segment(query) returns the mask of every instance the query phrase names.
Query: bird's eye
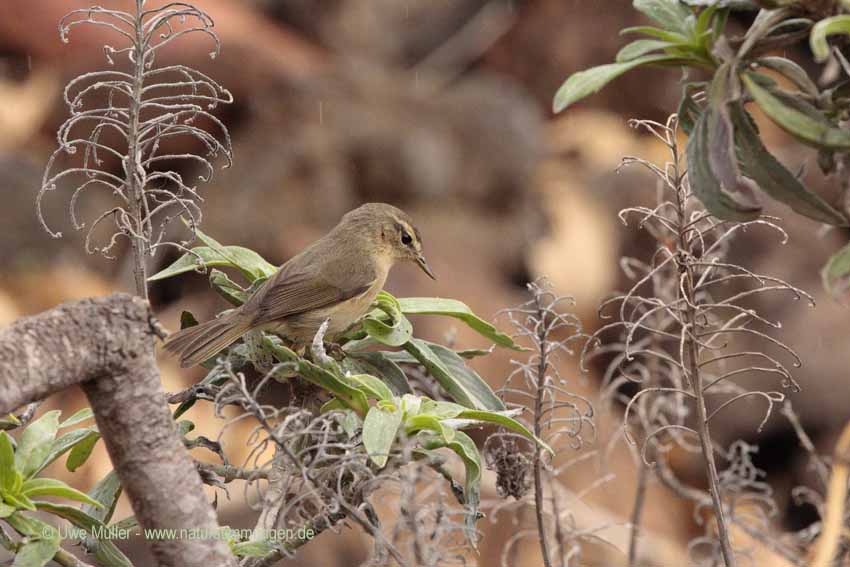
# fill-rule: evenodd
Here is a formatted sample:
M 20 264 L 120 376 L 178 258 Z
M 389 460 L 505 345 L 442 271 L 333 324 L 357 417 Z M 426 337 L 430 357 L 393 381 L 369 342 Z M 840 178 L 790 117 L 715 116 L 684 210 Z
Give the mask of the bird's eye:
M 403 244 L 407 246 L 411 245 L 413 240 L 409 233 L 405 232 L 407 231 L 402 231 L 402 233 L 401 240 Z

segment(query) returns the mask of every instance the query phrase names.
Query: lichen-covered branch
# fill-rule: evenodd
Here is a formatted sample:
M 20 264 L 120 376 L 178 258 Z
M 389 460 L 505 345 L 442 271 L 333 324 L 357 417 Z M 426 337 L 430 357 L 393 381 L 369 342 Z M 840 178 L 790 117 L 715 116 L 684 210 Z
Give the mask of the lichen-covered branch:
M 201 479 L 177 432 L 162 389 L 154 355 L 153 327 L 147 302 L 126 294 L 114 294 L 107 297 L 67 303 L 36 316 L 23 318 L 0 332 L 0 413 L 8 413 L 21 406 L 59 392 L 80 383 L 95 413 L 97 423 L 123 487 L 130 500 L 142 529 L 193 529 L 215 536 L 218 525 L 214 511 L 204 495 Z M 235 561 L 223 539 L 175 538 L 149 541 L 159 566 L 235 566 Z

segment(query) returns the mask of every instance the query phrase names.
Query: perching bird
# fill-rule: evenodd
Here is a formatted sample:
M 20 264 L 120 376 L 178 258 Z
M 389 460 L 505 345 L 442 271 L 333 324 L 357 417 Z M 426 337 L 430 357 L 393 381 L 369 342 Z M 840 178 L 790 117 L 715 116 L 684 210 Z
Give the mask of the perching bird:
M 240 307 L 216 319 L 172 334 L 165 342 L 164 348 L 180 357 L 181 366 L 186 367 L 205 361 L 236 341 L 248 331 L 259 329 L 278 333 L 298 346 L 308 344 L 325 320 L 330 319 L 326 335 L 331 337 L 344 331 L 368 312 L 378 293 L 383 287 L 391 267 L 398 261 L 414 261 L 434 280 L 434 275 L 423 256 L 420 234 L 407 214 L 395 207 L 381 203 L 368 203 L 348 212 L 334 229 L 285 263 Z

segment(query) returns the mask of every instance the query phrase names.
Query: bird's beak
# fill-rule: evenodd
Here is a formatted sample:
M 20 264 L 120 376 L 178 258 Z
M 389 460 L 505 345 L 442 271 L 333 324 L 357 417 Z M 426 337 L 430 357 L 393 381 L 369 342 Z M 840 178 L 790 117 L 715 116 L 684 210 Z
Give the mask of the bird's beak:
M 415 260 L 421 269 L 432 279 L 436 280 L 436 277 L 427 262 L 424 256 L 419 252 Z

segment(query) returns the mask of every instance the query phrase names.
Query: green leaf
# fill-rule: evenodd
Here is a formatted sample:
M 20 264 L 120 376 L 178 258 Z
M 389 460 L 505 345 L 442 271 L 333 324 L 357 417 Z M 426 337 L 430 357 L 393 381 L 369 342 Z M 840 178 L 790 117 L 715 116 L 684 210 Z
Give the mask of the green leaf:
M 432 431 L 438 434 L 446 445 L 452 443 L 456 437 L 457 431 L 443 422 L 442 420 L 433 415 L 426 415 L 421 413 L 417 415 L 410 416 L 405 419 L 405 431 L 409 434 L 413 434 L 420 431 Z
M 233 554 L 242 557 L 255 557 L 257 558 L 264 557 L 277 549 L 277 547 L 271 542 L 267 540 L 263 540 L 261 541 L 246 541 L 233 544 L 230 547 Z
M 8 517 L 16 511 L 16 507 L 0 502 L 0 519 Z
M 59 550 L 61 543 L 61 538 L 58 530 L 46 523 L 31 517 L 25 517 L 19 514 L 15 514 L 5 519 L 16 529 L 26 530 L 27 541 L 18 549 L 11 567 L 41 567 L 48 564 Z
M 477 546 L 477 533 L 475 529 L 475 523 L 479 516 L 480 489 L 481 471 L 480 455 L 474 442 L 469 436 L 459 430 L 451 443 L 446 444 L 443 439 L 436 437 L 424 440 L 422 444 L 426 450 L 432 450 L 442 447 L 447 447 L 460 456 L 465 466 L 464 498 L 466 502 L 467 508 L 465 527 L 465 532 L 470 543 L 475 547 Z
M 680 57 L 668 55 L 647 55 L 625 62 L 608 64 L 595 67 L 573 74 L 564 82 L 555 94 L 553 105 L 553 113 L 559 113 L 579 100 L 597 92 L 607 84 L 628 71 L 642 65 L 653 64 L 665 62 L 681 61 Z
M 468 408 L 456 403 L 441 401 L 437 401 L 429 399 L 422 399 L 416 413 L 431 415 L 440 419 L 455 418 L 468 409 Z
M 68 471 L 73 472 L 87 461 L 100 437 L 99 432 L 91 432 L 72 448 L 66 462 L 66 467 Z
M 822 271 L 821 274 L 824 287 L 837 299 L 845 301 L 850 291 L 850 243 L 841 249 L 831 257 Z
M 414 338 L 403 347 L 419 361 L 450 395 L 457 402 L 472 409 L 491 410 L 505 410 L 504 403 L 498 398 L 489 386 L 479 375 L 467 367 L 462 358 L 450 349 L 433 343 Z
M 62 505 L 44 501 L 37 501 L 36 505 L 38 509 L 65 519 L 77 527 L 85 530 L 91 534 L 96 532 L 107 534 L 106 538 L 91 541 L 96 541 L 95 556 L 101 564 L 113 567 L 133 567 L 132 563 L 117 547 L 109 536 L 117 526 L 107 527 L 104 523 L 81 510 L 72 506 Z M 118 532 L 114 532 L 116 536 Z
M 372 312 L 363 319 L 363 326 L 370 337 L 385 345 L 397 347 L 404 345 L 412 336 L 412 326 L 409 320 L 403 315 L 399 305 L 399 301 L 389 294 L 381 291 L 376 299 L 377 308 L 389 317 L 390 325 Z
M 191 271 L 202 272 L 211 267 L 232 267 L 238 269 L 250 283 L 261 277 L 268 277 L 277 271 L 277 267 L 267 261 L 254 251 L 240 246 L 224 246 L 201 230 L 196 228 L 195 233 L 205 246 L 196 247 L 182 256 L 170 266 L 148 278 L 148 281 L 156 281 Z
M 37 538 L 46 533 L 48 534 L 56 528 L 32 516 L 21 513 L 15 513 L 5 519 L 14 529 L 26 537 Z
M 755 10 L 759 9 L 759 5 L 752 0 L 682 0 L 683 3 L 690 6 L 698 7 L 715 6 L 719 8 L 729 8 L 735 10 Z
M 361 390 L 369 398 L 379 400 L 392 400 L 393 396 L 393 392 L 379 379 L 373 376 L 366 374 L 353 374 L 342 377 L 353 386 Z
M 850 149 L 850 130 L 845 130 L 820 121 L 801 111 L 785 104 L 774 94 L 760 85 L 750 73 L 744 73 L 742 77 L 743 82 L 755 101 L 770 119 L 796 138 L 803 142 L 818 148 L 841 149 Z
M 618 35 L 637 34 L 641 34 L 677 45 L 685 46 L 690 44 L 690 39 L 687 35 L 680 33 L 666 30 L 651 26 L 634 26 L 621 29 Z
M 395 395 L 402 395 L 408 393 L 412 393 L 412 389 L 405 374 L 398 365 L 383 352 L 360 352 L 348 353 L 342 364 L 346 370 L 359 374 L 369 374 L 380 377 L 383 382 L 390 388 Z
M 11 491 L 14 485 L 16 472 L 15 463 L 15 453 L 11 438 L 4 430 L 0 434 L 0 491 L 5 492 Z
M 15 466 L 25 479 L 28 478 L 41 469 L 51 452 L 51 448 L 59 426 L 58 418 L 60 413 L 57 409 L 48 412 L 25 428 L 20 440 L 15 456 Z
M 349 407 L 361 415 L 366 415 L 369 407 L 367 397 L 361 390 L 350 385 L 324 368 L 302 358 L 285 346 L 273 343 L 268 337 L 264 337 L 263 344 L 280 363 L 292 363 L 296 368 L 299 375 L 304 379 L 332 393 Z
M 93 433 L 97 433 L 97 429 L 93 426 L 72 430 L 60 436 L 54 440 L 50 447 L 50 451 L 40 466 L 29 476 L 35 476 L 51 463 L 88 437 Z
M 49 478 L 37 478 L 26 480 L 22 485 L 21 493 L 32 499 L 37 497 L 50 496 L 77 501 L 97 507 L 102 505 L 91 498 L 86 494 L 68 485 L 61 480 Z
M 689 83 L 684 85 L 682 98 L 679 105 L 677 112 L 679 126 L 684 133 L 689 136 L 691 135 L 696 123 L 703 112 L 690 93 L 696 85 L 692 83 Z
M 736 144 L 738 148 L 738 158 L 745 174 L 756 182 L 760 188 L 773 198 L 787 205 L 800 214 L 821 222 L 838 226 L 848 226 L 848 221 L 842 214 L 827 203 L 818 195 L 811 192 L 764 147 L 751 119 L 740 104 L 732 106 L 732 115 L 736 126 L 735 131 Z
M 814 97 L 818 96 L 820 91 L 804 69 L 796 63 L 784 57 L 772 56 L 758 58 L 754 63 L 760 67 L 768 68 L 781 74 L 791 81 L 805 93 Z
M 676 0 L 634 0 L 633 7 L 666 29 L 676 31 L 685 34 L 689 33 L 689 27 L 687 24 L 687 18 L 692 14 L 690 10 Z
M 525 350 L 516 344 L 510 336 L 500 332 L 490 323 L 480 318 L 463 302 L 453 299 L 413 297 L 411 298 L 402 298 L 398 300 L 402 313 L 409 315 L 437 315 L 453 317 L 462 321 L 485 338 L 500 346 L 520 351 Z
M 67 419 L 63 421 L 59 424 L 59 428 L 62 429 L 77 425 L 83 422 L 94 418 L 93 410 L 89 407 L 87 407 L 80 410 Z
M 466 410 L 455 417 L 462 419 L 470 419 L 495 424 L 520 434 L 536 442 L 542 448 L 554 456 L 555 453 L 551 447 L 541 439 L 536 436 L 526 427 L 522 423 L 503 413 L 477 410 Z
M 674 45 L 667 41 L 651 39 L 638 39 L 626 45 L 620 49 L 616 56 L 615 61 L 618 63 L 626 62 L 645 55 L 654 51 L 662 50 L 670 47 Z
M 234 282 L 223 272 L 219 270 L 213 269 L 210 273 L 209 279 L 211 287 L 223 298 L 231 304 L 237 307 L 245 303 L 250 296 L 243 288 Z
M 713 119 L 713 111 L 707 108 L 700 116 L 688 141 L 687 150 L 688 172 L 691 188 L 709 212 L 721 220 L 748 221 L 758 217 L 760 209 L 738 203 L 725 191 L 713 172 L 709 161 L 708 136 L 709 132 L 708 121 Z
M 371 460 L 380 468 L 385 467 L 393 443 L 395 439 L 403 417 L 401 409 L 395 406 L 391 409 L 378 406 L 370 408 L 363 422 L 362 434 L 363 444 Z
M 82 510 L 93 518 L 104 523 L 108 523 L 111 519 L 118 499 L 122 491 L 119 479 L 116 472 L 112 470 L 91 489 L 88 495 L 94 500 L 98 502 L 101 506 L 92 506 L 84 505 Z
M 207 246 L 195 247 L 168 267 L 148 278 L 148 281 L 156 281 L 165 279 L 188 272 L 203 272 L 214 267 L 230 267 L 237 268 L 250 281 L 270 275 L 277 269 L 254 251 L 240 246 L 219 246 L 216 248 Z
M 810 33 L 810 47 L 816 61 L 823 62 L 828 59 L 830 51 L 827 36 L 835 34 L 850 34 L 850 15 L 839 15 L 820 20 L 812 29 Z
M 13 506 L 17 509 L 27 510 L 32 511 L 36 510 L 34 503 L 30 499 L 30 498 L 20 493 L 18 489 L 11 493 L 7 493 L 3 494 L 3 498 L 9 505 Z

